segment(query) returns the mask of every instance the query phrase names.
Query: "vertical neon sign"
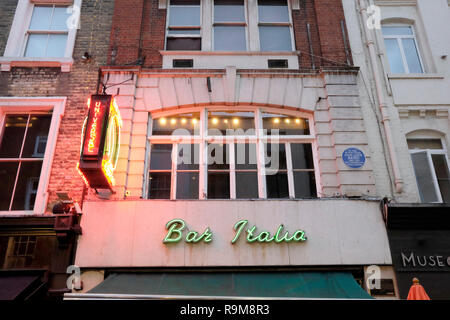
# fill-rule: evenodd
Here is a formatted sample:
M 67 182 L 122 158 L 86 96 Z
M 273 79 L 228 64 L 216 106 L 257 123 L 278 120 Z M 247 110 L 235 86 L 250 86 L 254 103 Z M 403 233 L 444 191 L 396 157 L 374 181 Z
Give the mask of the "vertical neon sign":
M 105 121 L 107 117 L 107 113 L 109 106 L 110 98 L 106 101 L 100 96 L 93 96 L 93 99 L 90 100 L 89 111 L 85 134 L 83 153 L 84 156 L 95 157 L 100 155 L 100 148 L 103 136 L 103 132 Z

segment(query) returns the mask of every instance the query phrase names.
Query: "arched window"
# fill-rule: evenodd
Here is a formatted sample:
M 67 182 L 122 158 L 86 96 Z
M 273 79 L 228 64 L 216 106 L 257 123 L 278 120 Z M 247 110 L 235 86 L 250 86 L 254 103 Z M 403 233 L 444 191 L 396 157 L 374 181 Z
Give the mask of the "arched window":
M 434 202 L 441 202 L 450 203 L 450 177 L 448 156 L 444 141 L 439 135 L 430 134 L 424 135 L 416 133 L 408 135 L 407 141 L 413 164 L 419 190 L 421 201 L 429 203 Z
M 311 115 L 292 111 L 281 114 L 276 109 L 264 108 L 251 108 L 236 110 L 216 107 L 186 110 L 180 113 L 169 112 L 153 115 L 149 145 L 148 183 L 146 192 L 149 199 L 245 199 L 268 198 L 309 198 L 316 197 L 316 174 L 313 153 L 314 137 L 310 130 Z

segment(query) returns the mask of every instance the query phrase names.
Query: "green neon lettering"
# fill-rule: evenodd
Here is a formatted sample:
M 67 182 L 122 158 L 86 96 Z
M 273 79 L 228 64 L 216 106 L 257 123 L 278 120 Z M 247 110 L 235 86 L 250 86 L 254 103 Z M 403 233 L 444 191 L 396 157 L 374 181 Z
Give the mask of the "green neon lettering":
M 258 236 L 257 238 L 259 242 L 272 242 L 274 239 L 274 237 L 270 237 L 270 233 L 266 231 L 262 231 Z
M 186 225 L 184 221 L 180 219 L 174 219 L 169 221 L 166 225 L 166 229 L 168 229 L 168 232 L 163 241 L 163 243 L 175 243 L 180 241 L 182 237 L 182 232 L 184 229 Z M 176 235 L 173 239 L 172 235 L 174 234 Z
M 252 239 L 253 234 L 256 229 L 256 226 L 251 227 L 253 228 L 247 230 L 248 235 L 247 236 L 247 242 L 251 243 L 257 241 L 258 239 L 258 237 L 256 237 Z
M 234 225 L 234 229 L 236 232 L 235 236 L 231 242 L 233 245 L 236 242 L 245 226 L 247 225 L 248 221 L 249 220 L 240 220 Z
M 275 235 L 275 241 L 276 243 L 280 243 L 280 242 L 284 241 L 287 233 L 282 237 L 281 238 L 279 237 L 281 232 L 282 232 L 284 227 L 283 224 L 281 224 L 278 229 Z
M 293 236 L 294 240 L 298 242 L 299 241 L 306 241 L 306 239 L 304 231 L 300 230 L 297 230 L 294 234 Z

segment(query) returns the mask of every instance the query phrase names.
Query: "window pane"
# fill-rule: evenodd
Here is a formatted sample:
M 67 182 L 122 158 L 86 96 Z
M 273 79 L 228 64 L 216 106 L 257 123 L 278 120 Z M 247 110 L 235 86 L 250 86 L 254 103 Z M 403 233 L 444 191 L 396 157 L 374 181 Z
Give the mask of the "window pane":
M 270 135 L 310 135 L 309 127 L 309 123 L 307 119 L 296 117 L 284 115 L 267 113 L 262 113 L 263 124 L 263 128 L 266 129 L 265 134 Z
M 169 26 L 200 26 L 200 6 L 170 6 L 169 11 L 170 9 L 169 20 Z
M 199 179 L 199 172 L 177 172 L 177 184 L 176 199 L 198 199 Z
M 245 27 L 241 26 L 214 26 L 214 51 L 246 51 L 246 44 Z
M 450 203 L 450 177 L 449 170 L 446 159 L 446 155 L 442 155 L 434 154 L 432 156 L 432 160 L 438 181 L 439 186 L 443 202 Z
M 293 172 L 294 178 L 295 198 L 309 198 L 316 197 L 316 192 L 315 177 L 314 172 L 300 172 L 296 171 L 298 172 Z
M 199 144 L 178 144 L 178 149 L 177 170 L 199 170 Z
M 289 22 L 289 15 L 288 8 L 286 0 L 258 0 L 258 6 L 259 22 Z
M 312 152 L 311 144 L 300 144 L 292 143 L 291 146 L 292 163 L 293 169 L 314 169 L 313 159 Z
M 236 170 L 251 169 L 257 169 L 257 161 L 256 148 L 256 144 L 252 143 L 253 144 L 235 143 L 235 166 Z
M 408 139 L 407 141 L 409 150 L 410 149 L 443 149 L 441 139 Z
M 417 48 L 414 39 L 402 39 L 402 42 L 410 74 L 411 73 L 422 73 L 423 71 L 421 66 Z
M 182 28 L 184 29 L 169 29 L 168 32 L 169 35 L 181 35 L 179 34 L 186 35 L 200 35 L 200 29 L 186 29 Z
M 41 171 L 42 161 L 33 161 L 31 162 L 22 162 L 21 165 L 18 179 L 13 202 L 12 210 L 33 210 Z
M 46 34 L 29 34 L 25 53 L 25 57 L 45 57 L 48 35 Z
M 385 44 L 391 72 L 394 73 L 405 73 L 402 60 L 400 49 L 398 43 L 396 39 L 385 39 Z
M 171 176 L 171 172 L 151 172 L 149 180 L 149 199 L 170 199 Z
M 287 26 L 259 26 L 260 46 L 260 51 L 292 51 L 290 28 Z
M 256 135 L 255 128 L 254 116 L 254 112 L 222 112 L 215 111 L 211 112 L 208 112 L 208 135 Z
M 19 158 L 28 119 L 28 115 L 15 115 L 13 116 L 7 115 L 5 119 L 5 125 L 2 138 L 0 142 L 0 158 Z
M 230 199 L 230 183 L 229 172 L 208 172 L 208 199 Z
M 271 143 L 269 144 L 265 144 L 265 165 L 268 170 L 272 171 L 276 171 L 280 169 L 286 169 L 286 155 L 285 144 L 281 144 Z
M 201 38 L 167 38 L 167 41 L 166 50 L 192 50 L 196 51 L 201 50 Z
M 253 172 L 236 172 L 236 198 L 241 199 L 251 199 L 258 198 L 258 186 L 257 171 Z
M 151 170 L 170 170 L 172 165 L 172 159 L 171 155 L 172 149 L 172 144 L 152 144 L 151 146 L 150 169 Z
M 245 22 L 244 0 L 214 0 L 214 22 Z
M 433 181 L 433 178 L 431 168 L 430 168 L 426 152 L 420 152 L 411 154 L 412 159 L 415 173 L 419 191 L 422 202 L 437 202 L 438 199 Z
M 4 211 L 9 210 L 11 199 L 16 177 L 18 166 L 18 162 L 0 162 L 0 179 L 1 183 L 0 194 L 0 211 Z
M 51 19 L 53 8 L 52 6 L 35 6 L 33 12 L 30 24 L 30 30 L 49 30 L 51 22 Z
M 217 170 L 228 170 L 229 168 L 228 150 L 229 146 L 228 144 L 208 144 L 207 155 L 208 159 L 207 160 L 208 165 L 208 169 Z
M 382 34 L 385 35 L 413 35 L 412 29 L 410 26 L 400 27 L 391 27 L 385 26 L 383 27 L 382 28 Z
M 68 7 L 55 7 L 51 28 L 51 30 L 68 30 L 67 23 L 68 20 L 71 14 L 66 11 L 68 11 Z
M 25 158 L 43 158 L 44 156 L 47 139 L 48 134 L 51 122 L 51 115 L 31 115 L 24 146 L 22 157 Z
M 48 45 L 46 55 L 48 57 L 63 57 L 65 56 L 65 52 L 67 39 L 67 35 L 65 34 L 51 34 L 50 36 L 49 34 Z
M 189 114 L 180 114 L 172 116 L 159 118 L 153 120 L 153 124 L 152 133 L 154 135 L 199 135 L 200 121 L 200 113 L 191 113 Z
M 288 182 L 287 173 L 285 172 L 279 172 L 273 175 L 266 175 L 266 179 L 267 197 L 270 198 L 289 198 Z

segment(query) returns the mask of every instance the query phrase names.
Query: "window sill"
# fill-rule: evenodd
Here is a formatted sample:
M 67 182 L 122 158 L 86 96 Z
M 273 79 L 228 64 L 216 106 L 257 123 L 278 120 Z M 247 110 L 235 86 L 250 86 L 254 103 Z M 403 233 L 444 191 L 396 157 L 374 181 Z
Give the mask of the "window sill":
M 191 51 L 185 50 L 163 50 L 159 53 L 164 56 L 165 55 L 212 55 L 210 56 L 219 55 L 231 55 L 254 56 L 283 56 L 289 55 L 289 56 L 293 55 L 295 56 L 300 55 L 300 51 L 278 51 L 274 52 L 270 51 L 264 52 L 266 51 L 197 51 L 193 50 Z
M 413 73 L 409 74 L 388 74 L 388 78 L 391 79 L 444 79 L 444 76 L 441 74 L 430 74 L 424 73 L 422 74 Z
M 1 71 L 6 72 L 10 72 L 12 67 L 60 67 L 62 72 L 70 72 L 73 64 L 73 59 L 65 57 L 61 58 L 37 58 L 15 57 L 0 57 Z

